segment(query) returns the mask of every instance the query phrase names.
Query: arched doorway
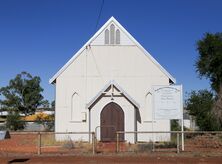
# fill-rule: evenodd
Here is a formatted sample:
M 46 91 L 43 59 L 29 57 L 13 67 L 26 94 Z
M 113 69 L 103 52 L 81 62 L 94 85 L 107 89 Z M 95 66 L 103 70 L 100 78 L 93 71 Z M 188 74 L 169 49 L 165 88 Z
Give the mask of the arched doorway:
M 115 141 L 116 139 L 116 131 L 124 131 L 124 113 L 121 107 L 117 104 L 113 102 L 111 102 L 105 106 L 101 112 L 100 117 L 100 121 L 101 131 L 100 136 L 101 134 L 101 141 Z M 120 141 L 124 141 L 124 134 L 120 134 L 119 136 Z

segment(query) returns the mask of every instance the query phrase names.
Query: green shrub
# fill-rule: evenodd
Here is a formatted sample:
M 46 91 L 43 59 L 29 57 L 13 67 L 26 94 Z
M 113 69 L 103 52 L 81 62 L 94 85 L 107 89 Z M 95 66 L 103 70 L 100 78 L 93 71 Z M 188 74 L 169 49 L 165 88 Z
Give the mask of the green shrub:
M 181 131 L 181 127 L 178 122 L 178 120 L 171 120 L 171 131 Z
M 23 121 L 22 121 L 20 116 L 18 112 L 12 112 L 14 113 L 9 113 L 9 114 L 6 119 L 6 128 L 9 130 L 15 131 L 24 129 L 25 128 L 25 124 L 27 124 Z

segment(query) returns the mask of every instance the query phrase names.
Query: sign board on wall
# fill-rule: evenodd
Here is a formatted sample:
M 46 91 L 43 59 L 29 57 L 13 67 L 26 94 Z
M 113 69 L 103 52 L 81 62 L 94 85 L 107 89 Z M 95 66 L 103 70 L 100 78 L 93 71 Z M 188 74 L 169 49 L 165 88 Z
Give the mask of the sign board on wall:
M 154 120 L 163 120 L 178 119 L 182 119 L 182 85 L 173 85 L 171 86 L 153 86 L 153 100 L 154 108 L 153 112 L 154 116 Z

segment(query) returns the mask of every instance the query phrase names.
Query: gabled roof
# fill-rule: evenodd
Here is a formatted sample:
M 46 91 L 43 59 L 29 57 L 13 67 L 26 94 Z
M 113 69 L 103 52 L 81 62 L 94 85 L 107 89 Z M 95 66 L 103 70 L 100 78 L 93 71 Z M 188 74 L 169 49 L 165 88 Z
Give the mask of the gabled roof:
M 90 103 L 87 103 L 86 107 L 89 109 L 93 107 L 95 105 L 96 101 L 97 101 L 103 97 L 106 93 L 106 92 L 109 88 L 110 87 L 113 85 L 113 87 L 117 89 L 123 97 L 124 97 L 134 106 L 138 109 L 140 108 L 139 102 L 138 104 L 126 91 L 124 91 L 115 81 L 111 81 L 103 87 L 103 89 L 98 92 L 89 102 Z
M 79 51 L 75 54 L 74 55 L 58 72 L 49 80 L 49 83 L 53 84 L 58 76 L 76 59 L 85 49 L 87 46 L 91 44 L 108 25 L 112 22 L 118 26 L 135 44 L 136 45 L 141 49 L 144 53 L 159 69 L 174 83 L 176 83 L 176 79 L 165 70 L 143 47 L 140 43 L 136 41 L 136 40 L 121 24 L 113 17 L 111 17 L 94 35 L 89 39 Z

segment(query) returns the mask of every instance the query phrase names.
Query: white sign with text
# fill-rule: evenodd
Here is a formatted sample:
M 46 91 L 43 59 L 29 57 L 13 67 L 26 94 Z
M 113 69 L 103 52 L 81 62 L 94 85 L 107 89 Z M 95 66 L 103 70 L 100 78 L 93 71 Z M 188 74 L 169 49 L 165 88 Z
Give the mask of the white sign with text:
M 170 86 L 153 86 L 153 95 L 154 111 L 153 109 L 154 120 L 163 120 L 178 119 L 182 119 L 182 85 L 174 85 Z

